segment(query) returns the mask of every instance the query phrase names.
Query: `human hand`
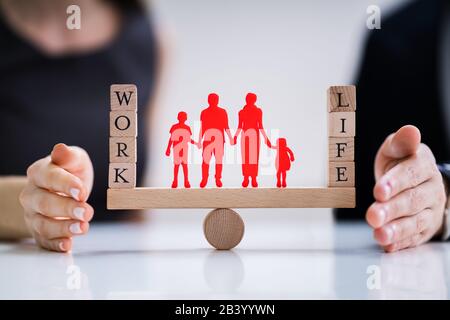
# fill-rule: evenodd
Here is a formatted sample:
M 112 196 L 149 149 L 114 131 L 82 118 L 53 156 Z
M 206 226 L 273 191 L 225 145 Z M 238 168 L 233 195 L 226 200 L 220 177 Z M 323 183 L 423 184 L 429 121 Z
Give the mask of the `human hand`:
M 272 148 L 272 145 L 269 139 L 266 139 L 266 144 L 268 148 Z
M 425 145 L 420 143 L 421 138 L 419 130 L 413 126 L 404 126 L 386 139 L 378 151 L 375 161 L 375 174 L 376 182 L 373 192 L 376 201 L 367 209 L 366 218 L 370 226 L 374 228 L 374 238 L 388 253 L 410 247 L 414 247 L 427 241 L 441 231 L 443 223 L 446 194 L 443 179 L 437 167 L 432 151 Z
M 165 154 L 168 158 L 170 155 L 170 149 L 167 149 Z
M 43 248 L 54 251 L 66 252 L 72 249 L 72 236 L 86 234 L 89 228 L 89 221 L 93 218 L 94 210 L 87 202 L 93 184 L 93 169 L 91 161 L 87 153 L 79 147 L 69 147 L 64 144 L 56 144 L 50 155 L 35 162 L 27 169 L 27 184 L 20 196 L 20 202 L 24 209 L 26 225 L 37 243 Z

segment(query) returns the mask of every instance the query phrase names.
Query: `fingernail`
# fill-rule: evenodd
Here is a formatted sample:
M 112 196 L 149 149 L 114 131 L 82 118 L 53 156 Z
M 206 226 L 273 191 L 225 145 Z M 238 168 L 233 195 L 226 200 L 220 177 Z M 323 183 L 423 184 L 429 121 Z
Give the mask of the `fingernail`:
M 389 182 L 385 182 L 383 185 L 383 190 L 387 198 L 389 198 L 391 193 L 391 186 Z
M 387 240 L 390 244 L 393 238 L 394 232 L 393 228 L 389 226 L 390 227 L 386 227 L 385 230 L 386 235 L 387 239 Z
M 80 201 L 79 198 L 80 190 L 75 188 L 71 188 L 70 191 L 71 196 L 75 199 L 75 200 Z
M 75 223 L 74 223 L 70 225 L 69 229 L 72 234 L 81 234 L 82 232 L 81 227 L 79 222 Z
M 64 248 L 64 244 L 65 243 L 61 242 L 59 244 L 59 249 L 62 251 L 66 251 L 65 246 Z
M 84 218 L 85 208 L 80 207 L 76 207 L 73 211 L 73 215 L 79 220 L 84 221 Z
M 380 224 L 383 225 L 386 219 L 386 210 L 383 208 L 382 208 L 378 211 L 378 215 L 380 222 Z

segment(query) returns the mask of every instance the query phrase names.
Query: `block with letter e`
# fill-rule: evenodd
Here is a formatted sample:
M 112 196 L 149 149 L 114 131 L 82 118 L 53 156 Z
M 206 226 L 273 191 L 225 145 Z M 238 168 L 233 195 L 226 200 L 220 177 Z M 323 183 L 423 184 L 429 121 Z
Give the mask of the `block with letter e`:
M 355 184 L 355 166 L 353 160 L 348 162 L 329 162 L 328 179 L 328 187 L 353 187 Z

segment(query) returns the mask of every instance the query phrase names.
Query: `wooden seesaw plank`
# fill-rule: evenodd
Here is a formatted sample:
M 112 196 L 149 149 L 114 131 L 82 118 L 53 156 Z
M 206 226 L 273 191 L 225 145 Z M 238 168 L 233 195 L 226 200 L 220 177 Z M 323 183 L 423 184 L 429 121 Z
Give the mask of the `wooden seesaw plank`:
M 136 209 L 163 208 L 355 208 L 355 188 L 351 187 L 339 187 L 337 188 L 288 188 L 284 189 L 270 188 L 251 188 L 245 189 L 241 188 L 183 189 L 155 188 L 107 189 L 107 209 L 127 209 L 131 210 Z

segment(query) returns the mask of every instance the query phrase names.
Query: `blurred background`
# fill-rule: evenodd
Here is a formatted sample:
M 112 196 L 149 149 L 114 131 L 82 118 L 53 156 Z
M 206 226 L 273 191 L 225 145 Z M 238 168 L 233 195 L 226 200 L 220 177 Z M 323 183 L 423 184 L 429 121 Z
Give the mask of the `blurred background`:
M 288 186 L 326 186 L 327 158 L 327 124 L 326 91 L 330 85 L 352 84 L 359 65 L 361 50 L 368 32 L 377 32 L 366 27 L 368 5 L 378 5 L 381 10 L 381 28 L 385 16 L 407 1 L 391 0 L 300 1 L 216 0 L 193 0 L 189 1 L 155 0 L 151 6 L 158 27 L 164 36 L 166 52 L 162 84 L 152 123 L 150 162 L 147 174 L 147 186 L 170 187 L 172 179 L 172 160 L 164 156 L 170 127 L 176 121 L 177 113 L 182 110 L 188 113 L 188 124 L 193 128 L 195 141 L 198 136 L 200 111 L 206 107 L 208 93 L 215 92 L 220 96 L 220 105 L 227 109 L 233 134 L 238 123 L 238 111 L 244 106 L 246 92 L 255 92 L 258 96 L 257 105 L 263 109 L 265 127 L 274 142 L 277 136 L 286 137 L 289 145 L 295 154 L 296 160 L 288 174 Z M 317 237 L 322 235 L 298 234 L 294 229 L 305 220 L 332 224 L 331 209 L 307 209 L 259 210 L 239 210 L 246 221 L 247 235 L 259 225 L 262 229 L 269 227 L 285 230 L 286 237 L 283 241 L 291 242 L 299 237 Z M 227 153 L 223 176 L 224 187 L 239 187 L 242 181 L 239 148 L 226 145 Z M 274 187 L 276 182 L 274 163 L 275 152 L 261 146 L 260 187 Z M 184 212 L 155 211 L 154 222 L 193 222 L 200 228 L 205 211 L 197 210 L 198 215 L 188 215 Z M 201 178 L 201 153 L 195 148 L 191 148 L 190 181 L 197 188 Z M 252 240 L 248 235 L 245 244 Z

